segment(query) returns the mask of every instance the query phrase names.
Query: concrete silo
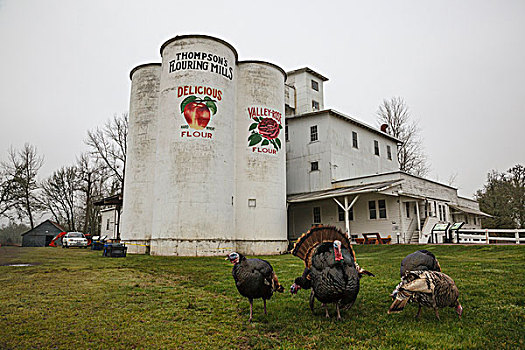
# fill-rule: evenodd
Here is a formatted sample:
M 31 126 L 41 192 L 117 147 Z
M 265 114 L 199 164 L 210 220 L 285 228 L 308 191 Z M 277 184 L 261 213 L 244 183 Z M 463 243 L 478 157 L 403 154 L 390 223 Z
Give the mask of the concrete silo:
M 287 246 L 286 223 L 286 197 L 285 140 L 284 85 L 286 74 L 280 67 L 269 63 L 257 61 L 244 61 L 238 63 L 236 126 L 235 140 L 236 160 L 235 230 L 238 250 L 251 254 L 274 254 L 286 251 Z
M 127 152 L 124 187 L 122 216 L 121 223 L 121 239 L 128 243 L 128 253 L 145 253 L 151 237 L 153 210 L 153 193 L 155 173 L 155 158 L 157 146 L 156 140 L 157 134 L 157 117 L 161 67 L 160 63 L 154 63 L 137 66 L 130 72 L 131 86 L 131 91 L 129 115 L 129 126 L 127 144 Z
M 139 66 L 132 71 L 132 85 L 128 148 L 121 236 L 130 253 L 145 253 L 149 249 L 151 255 L 177 255 L 190 256 L 221 255 L 233 250 L 248 254 L 274 254 L 284 252 L 287 246 L 286 217 L 284 114 L 284 70 L 272 64 L 258 61 L 238 62 L 237 52 L 231 45 L 219 39 L 202 35 L 183 35 L 169 40 L 161 46 L 162 64 Z
M 231 45 L 219 39 L 201 35 L 176 36 L 161 46 L 162 66 L 158 120 L 153 226 L 151 241 L 151 255 L 213 255 L 227 247 L 232 247 L 232 234 L 234 230 L 233 207 L 234 185 L 234 126 L 236 91 L 236 73 L 237 53 Z

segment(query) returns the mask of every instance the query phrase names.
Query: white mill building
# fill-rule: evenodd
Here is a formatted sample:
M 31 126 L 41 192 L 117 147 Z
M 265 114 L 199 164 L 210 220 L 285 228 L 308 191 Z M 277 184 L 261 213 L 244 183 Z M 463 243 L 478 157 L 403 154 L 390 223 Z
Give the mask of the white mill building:
M 323 83 L 328 79 L 308 68 L 285 73 L 279 66 L 259 61 L 239 61 L 236 49 L 220 39 L 201 35 L 184 35 L 169 40 L 161 46 L 162 63 L 141 65 L 132 70 L 128 142 L 120 239 L 127 244 L 129 253 L 149 253 L 155 255 L 221 255 L 230 250 L 237 250 L 247 254 L 278 254 L 287 250 L 289 241 L 294 240 L 314 224 L 322 223 L 339 226 L 358 239 L 363 233 L 376 232 L 385 237 L 400 234 L 400 242 L 427 242 L 430 228 L 437 222 L 455 221 L 470 218 L 470 224 L 478 228 L 481 214 L 477 202 L 459 197 L 455 188 L 399 172 L 396 152 L 398 141 L 387 134 L 336 111 L 324 108 Z

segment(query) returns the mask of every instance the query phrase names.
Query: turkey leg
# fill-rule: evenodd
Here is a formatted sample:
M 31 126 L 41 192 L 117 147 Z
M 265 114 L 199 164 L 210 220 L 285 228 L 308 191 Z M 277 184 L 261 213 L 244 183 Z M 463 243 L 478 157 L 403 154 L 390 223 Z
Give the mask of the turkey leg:
M 250 313 L 249 322 L 252 322 L 253 308 L 253 299 L 249 299 L 250 307 Z
M 417 313 L 415 317 L 417 319 L 419 319 L 421 313 L 422 307 L 423 306 L 419 305 L 419 308 Z

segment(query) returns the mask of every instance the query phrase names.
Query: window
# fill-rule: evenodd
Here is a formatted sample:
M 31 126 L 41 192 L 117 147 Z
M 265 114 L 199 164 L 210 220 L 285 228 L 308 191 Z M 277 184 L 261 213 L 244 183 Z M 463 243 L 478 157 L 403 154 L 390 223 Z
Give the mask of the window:
M 312 109 L 315 111 L 320 109 L 319 104 L 320 103 L 314 100 L 312 100 Z
M 408 218 L 410 218 L 410 204 L 409 202 L 405 202 L 406 216 Z
M 469 224 L 468 218 L 468 214 L 465 214 L 465 224 Z
M 318 136 L 317 125 L 310 127 L 310 138 L 311 142 L 317 141 L 318 140 Z
M 378 156 L 380 155 L 379 150 L 379 142 L 376 140 L 374 140 L 374 154 Z
M 289 141 L 288 125 L 285 125 L 285 141 Z
M 380 218 L 386 219 L 387 218 L 386 207 L 386 201 L 384 200 L 378 200 L 379 215 L 379 219 Z
M 391 147 L 390 145 L 387 145 L 387 158 L 390 160 L 392 160 L 392 156 Z
M 110 219 L 108 218 L 106 222 L 106 230 L 109 230 L 110 228 Z
M 353 130 L 352 135 L 352 144 L 354 148 L 358 148 L 358 139 L 357 132 L 354 132 Z
M 338 215 L 339 221 L 344 221 L 345 219 L 345 212 L 341 206 L 337 205 L 338 209 Z M 351 207 L 348 212 L 349 220 L 353 220 L 353 207 Z
M 256 199 L 253 199 L 249 198 L 248 201 L 248 207 L 256 207 Z
M 311 88 L 316 91 L 319 91 L 319 83 L 313 80 L 311 80 Z
M 318 166 L 318 162 L 317 161 L 309 163 L 311 164 L 311 171 L 315 171 L 319 170 Z
M 372 219 L 378 219 L 378 217 L 382 219 L 386 219 L 387 217 L 386 204 L 386 200 L 378 200 L 377 203 L 377 207 L 376 205 L 376 201 L 369 201 L 369 218 Z M 407 214 L 409 213 L 408 210 L 409 209 L 408 205 L 408 201 L 406 204 Z M 378 215 L 379 212 L 379 217 Z
M 313 222 L 316 223 L 321 223 L 321 208 L 319 207 L 314 207 L 313 210 Z
M 439 216 L 439 220 L 442 221 L 443 221 L 442 212 L 442 206 L 440 205 L 438 205 Z
M 376 219 L 377 217 L 376 209 L 376 205 L 375 201 L 369 201 L 369 218 L 372 219 Z

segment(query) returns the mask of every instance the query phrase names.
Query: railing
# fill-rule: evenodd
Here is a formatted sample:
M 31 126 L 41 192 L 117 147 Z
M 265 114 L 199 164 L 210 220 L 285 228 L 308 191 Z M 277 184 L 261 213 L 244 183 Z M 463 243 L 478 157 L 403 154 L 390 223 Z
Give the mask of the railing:
M 525 229 L 461 229 L 454 233 L 456 242 L 461 243 L 481 244 L 498 243 L 500 242 L 505 243 L 514 243 L 516 244 L 525 243 L 525 237 L 520 237 L 520 235 L 525 235 Z M 506 237 L 490 235 L 495 233 L 502 234 L 512 235 L 515 237 Z

